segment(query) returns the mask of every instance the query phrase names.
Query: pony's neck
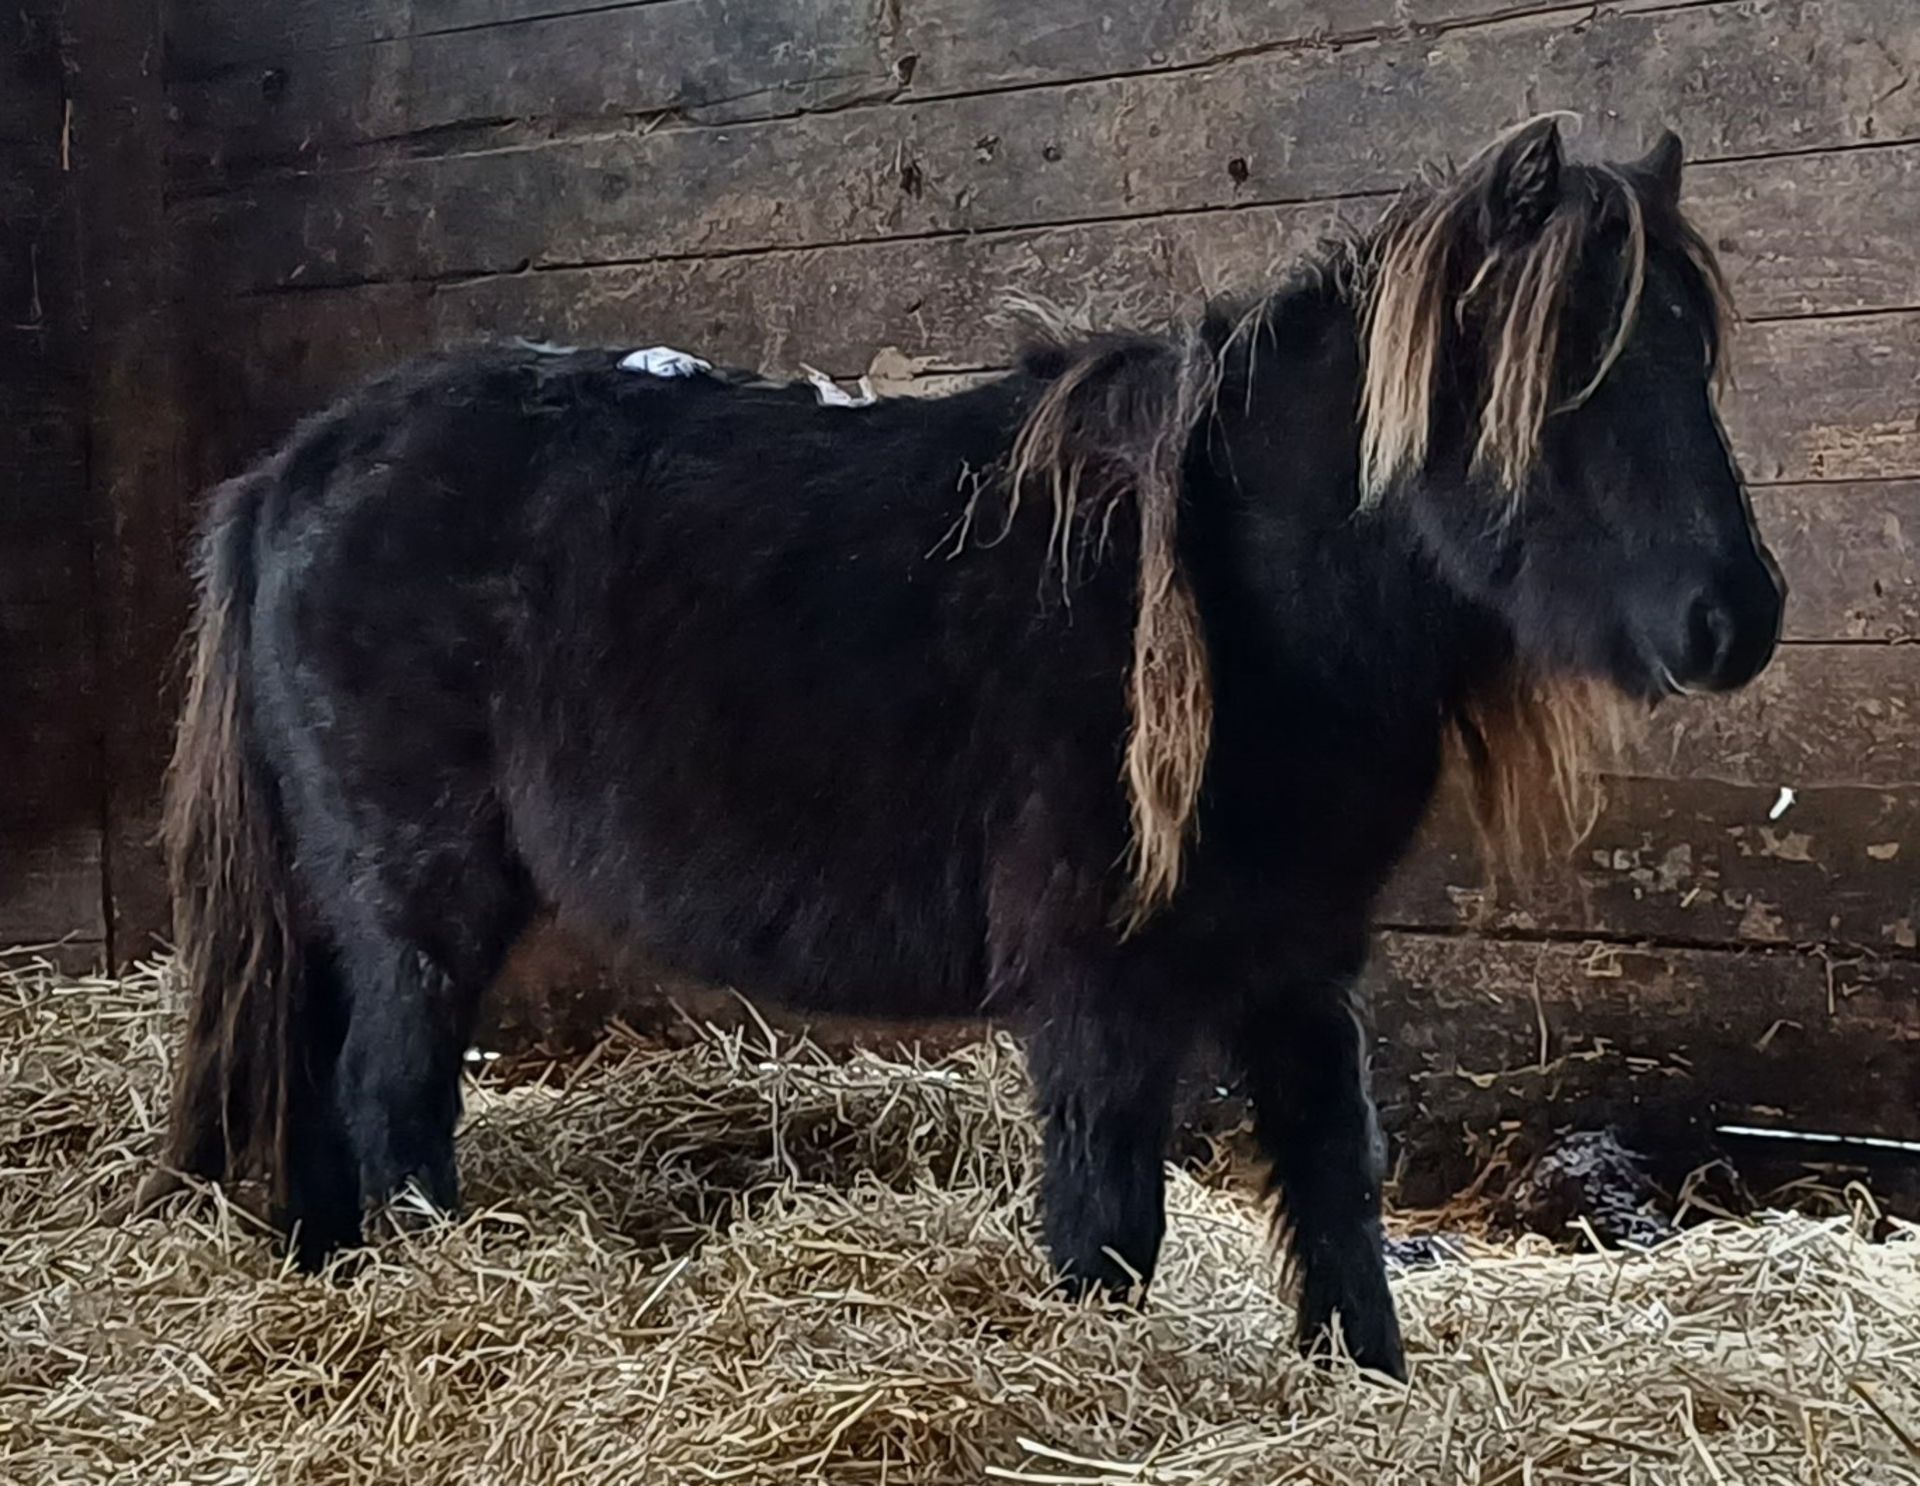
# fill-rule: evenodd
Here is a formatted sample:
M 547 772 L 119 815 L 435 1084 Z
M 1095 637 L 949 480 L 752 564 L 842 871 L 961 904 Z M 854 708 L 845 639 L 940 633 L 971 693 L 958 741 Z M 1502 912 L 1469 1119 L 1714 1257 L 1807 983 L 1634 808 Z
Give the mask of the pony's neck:
M 1189 478 L 1199 538 L 1191 549 L 1206 608 L 1233 615 L 1233 625 L 1213 624 L 1210 639 L 1225 666 L 1242 665 L 1325 691 L 1341 712 L 1364 711 L 1393 727 L 1446 716 L 1505 660 L 1505 626 L 1446 584 L 1421 549 L 1410 522 L 1394 500 L 1362 510 L 1358 423 L 1362 370 L 1359 313 L 1350 273 L 1331 270 L 1304 276 L 1239 321 L 1222 317 L 1210 327 L 1223 359 L 1217 416 L 1197 429 Z

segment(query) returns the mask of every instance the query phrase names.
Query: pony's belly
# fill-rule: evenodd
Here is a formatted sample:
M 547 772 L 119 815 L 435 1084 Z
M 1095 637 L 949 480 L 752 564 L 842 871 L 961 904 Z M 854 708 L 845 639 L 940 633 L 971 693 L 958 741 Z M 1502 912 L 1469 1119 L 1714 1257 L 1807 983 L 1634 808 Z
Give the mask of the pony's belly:
M 541 895 L 553 907 L 618 950 L 637 953 L 659 967 L 790 1009 L 877 1018 L 952 1018 L 979 1015 L 985 988 L 985 932 L 977 896 L 964 881 L 964 863 L 934 861 L 918 864 L 850 846 L 842 853 L 792 852 L 749 841 L 707 841 L 694 851 L 676 851 L 625 833 L 565 867 L 533 850 L 526 854 Z
M 751 999 L 794 1010 L 883 1019 L 947 1019 L 980 1015 L 985 988 L 977 936 L 928 914 L 920 933 L 904 933 L 901 926 L 816 903 L 802 918 L 758 919 L 745 904 L 737 915 L 725 913 L 726 904 L 710 904 L 701 915 L 635 914 L 621 938 L 657 962 L 712 984 L 732 987 Z

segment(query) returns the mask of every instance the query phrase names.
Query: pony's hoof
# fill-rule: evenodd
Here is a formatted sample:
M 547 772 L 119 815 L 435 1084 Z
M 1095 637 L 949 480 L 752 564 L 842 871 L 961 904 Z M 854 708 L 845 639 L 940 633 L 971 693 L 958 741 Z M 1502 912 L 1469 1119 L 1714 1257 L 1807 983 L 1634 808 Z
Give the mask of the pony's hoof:
M 1408 1369 L 1397 1321 L 1389 1312 L 1384 1318 L 1361 1318 L 1358 1324 L 1350 1323 L 1344 1315 L 1337 1316 L 1333 1322 L 1314 1327 L 1301 1337 L 1302 1352 L 1319 1366 L 1330 1367 L 1341 1358 L 1348 1360 L 1366 1376 L 1383 1377 L 1404 1385 L 1408 1380 Z M 1340 1333 L 1337 1343 L 1332 1329 L 1337 1325 Z

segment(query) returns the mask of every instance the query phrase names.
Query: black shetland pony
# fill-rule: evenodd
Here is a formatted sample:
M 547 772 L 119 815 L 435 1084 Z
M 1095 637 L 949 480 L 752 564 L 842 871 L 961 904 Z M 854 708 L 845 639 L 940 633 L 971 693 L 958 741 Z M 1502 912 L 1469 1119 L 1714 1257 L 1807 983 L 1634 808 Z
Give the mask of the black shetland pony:
M 1463 759 L 1492 846 L 1518 850 L 1581 830 L 1610 713 L 1748 682 L 1774 649 L 1784 589 L 1756 530 L 1711 397 L 1721 323 L 1718 273 L 1679 209 L 1679 141 L 1625 166 L 1569 163 L 1550 119 L 1517 128 L 1453 176 L 1415 186 L 1369 235 L 1325 250 L 1263 301 L 1178 334 L 1099 337 L 1037 349 L 1017 373 L 955 396 L 846 409 L 741 376 L 635 376 L 611 353 L 470 352 L 398 371 L 308 423 L 281 452 L 220 490 L 204 531 L 197 645 L 167 807 L 180 948 L 195 1000 L 165 1162 L 174 1173 L 266 1176 L 309 1264 L 359 1236 L 361 1210 L 409 1181 L 453 1207 L 458 1076 L 477 1002 L 532 916 L 545 907 L 692 973 L 805 1008 L 899 1016 L 992 1012 L 1024 1023 L 1045 1132 L 1044 1235 L 1069 1286 L 1121 1288 L 1152 1271 L 1163 1230 L 1163 1154 L 1174 1075 L 1197 1036 L 1214 1036 L 1239 1059 L 1283 1205 L 1307 1343 L 1338 1325 L 1359 1362 L 1398 1375 L 1405 1365 L 1380 1251 L 1381 1154 L 1354 995 L 1375 896 L 1420 822 L 1449 751 Z

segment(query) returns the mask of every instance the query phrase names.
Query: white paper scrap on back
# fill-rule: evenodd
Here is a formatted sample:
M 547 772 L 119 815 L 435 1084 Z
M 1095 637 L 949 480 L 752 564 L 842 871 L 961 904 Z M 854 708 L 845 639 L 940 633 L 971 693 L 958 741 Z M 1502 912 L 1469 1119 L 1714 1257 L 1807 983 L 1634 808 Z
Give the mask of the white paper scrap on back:
M 667 378 L 685 377 L 712 370 L 711 363 L 685 352 L 666 346 L 655 346 L 632 351 L 617 364 L 621 370 Z
M 870 378 L 862 376 L 857 391 L 850 393 L 841 387 L 827 374 L 803 363 L 800 369 L 815 389 L 819 403 L 824 406 L 859 407 L 871 405 L 878 400 L 873 390 Z

